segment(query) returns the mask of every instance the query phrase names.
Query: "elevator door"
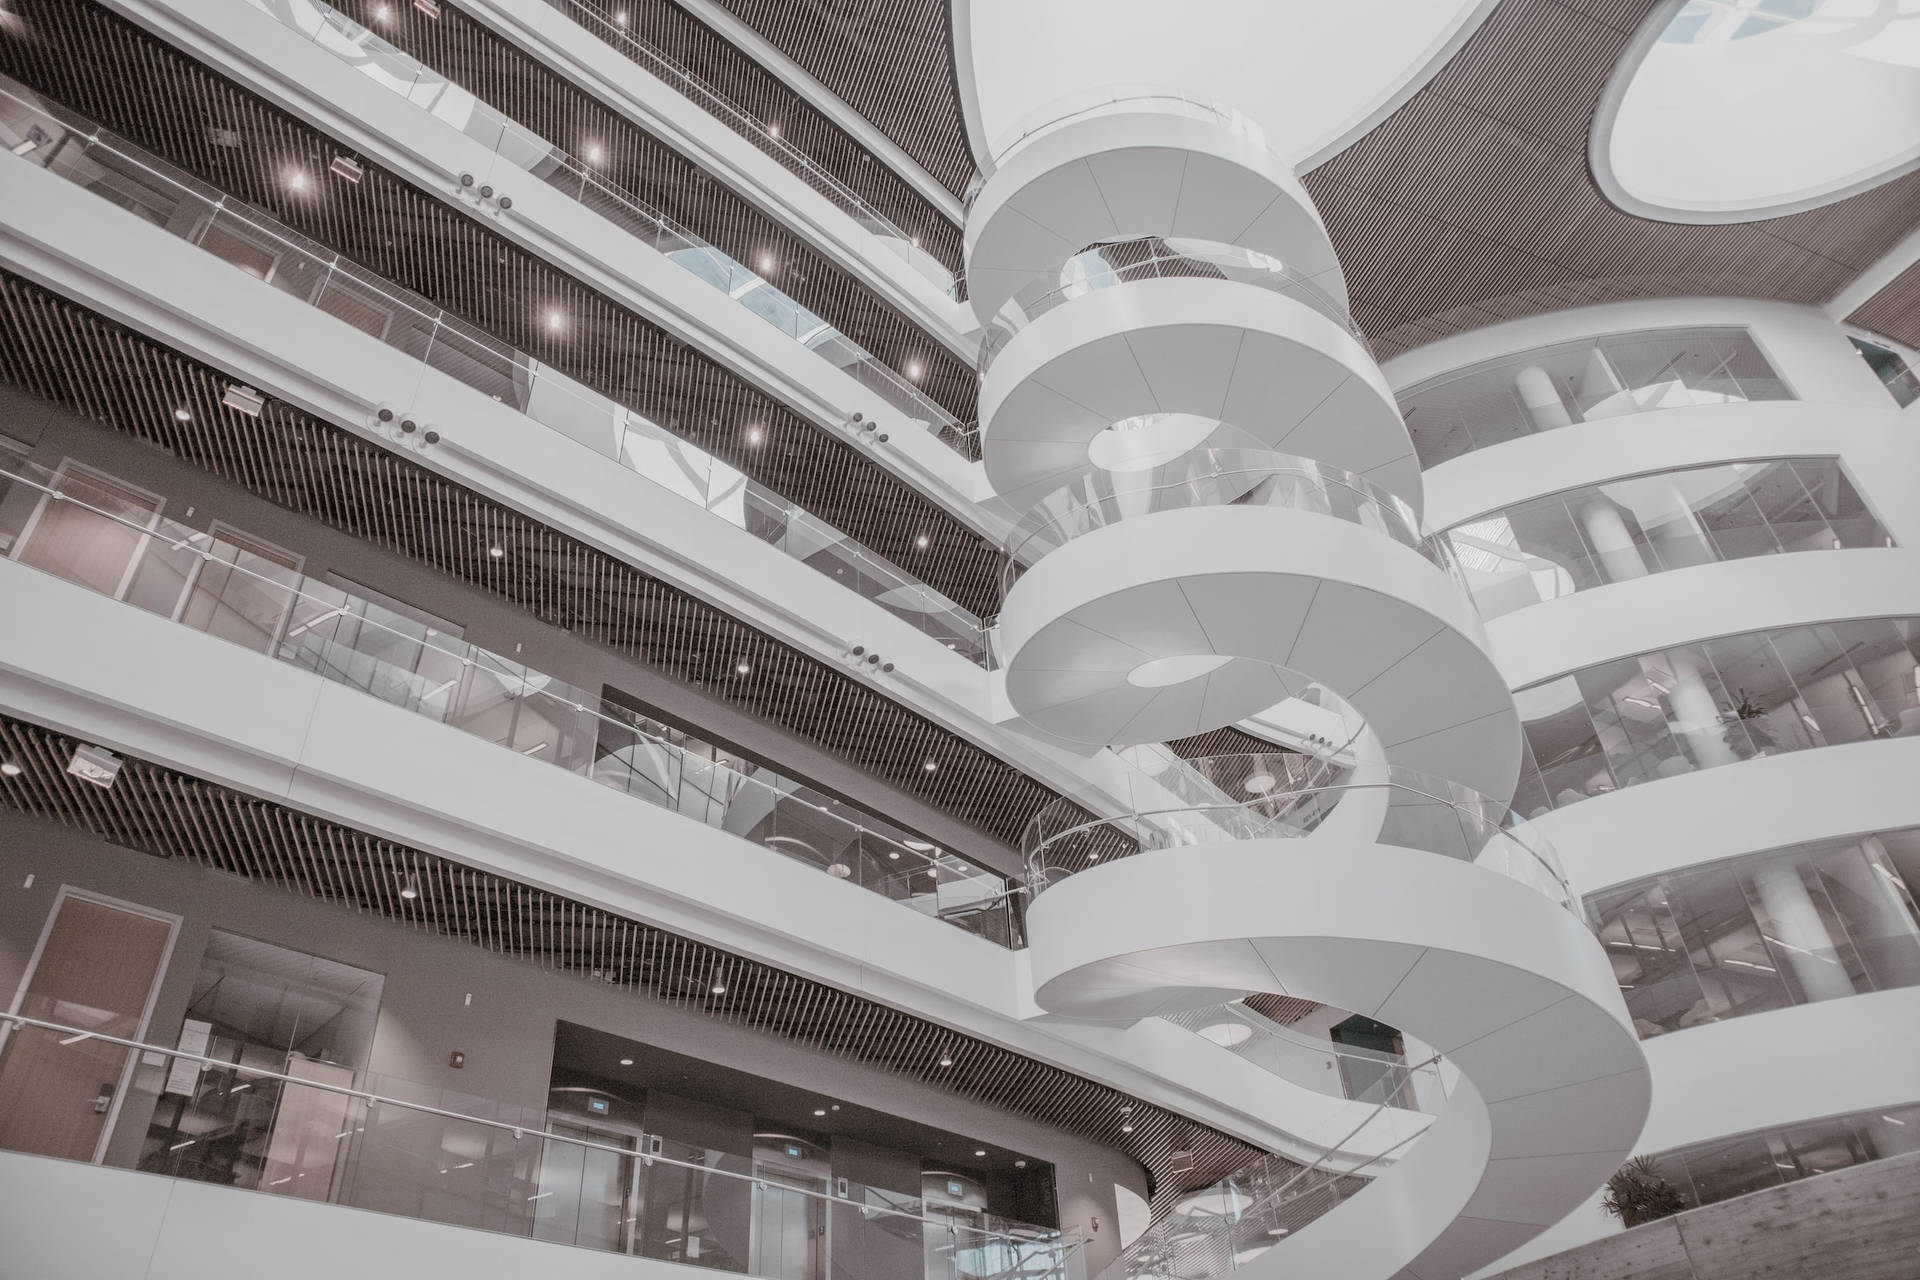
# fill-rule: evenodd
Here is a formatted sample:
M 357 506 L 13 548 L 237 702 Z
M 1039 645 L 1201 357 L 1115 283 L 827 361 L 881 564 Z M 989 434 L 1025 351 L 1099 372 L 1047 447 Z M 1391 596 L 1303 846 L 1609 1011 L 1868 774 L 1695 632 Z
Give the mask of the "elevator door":
M 749 1274 L 774 1280 L 826 1280 L 827 1181 L 823 1178 L 767 1162 L 756 1163 Z
M 175 920 L 136 909 L 62 891 L 12 1012 L 100 1034 L 138 1040 L 144 1030 L 152 997 L 172 939 Z M 91 1162 L 98 1156 L 131 1065 L 128 1049 L 76 1034 L 23 1026 L 0 1041 L 0 1148 Z

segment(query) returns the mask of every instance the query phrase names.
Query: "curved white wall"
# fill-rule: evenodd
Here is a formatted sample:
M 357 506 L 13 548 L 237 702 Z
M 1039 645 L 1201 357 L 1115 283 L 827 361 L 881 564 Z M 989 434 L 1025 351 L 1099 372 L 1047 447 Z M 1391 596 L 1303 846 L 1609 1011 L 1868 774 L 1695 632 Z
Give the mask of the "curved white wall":
M 1897 546 L 1775 555 L 1694 566 L 1590 589 L 1516 610 L 1488 622 L 1489 644 L 1512 689 L 1600 663 L 1712 637 L 1846 619 L 1913 615 L 1920 611 L 1920 440 L 1834 322 L 1813 309 L 1764 302 L 1688 299 L 1582 308 L 1458 335 L 1402 356 L 1385 366 L 1390 381 L 1401 390 L 1439 376 L 1560 343 L 1651 330 L 1736 325 L 1747 330 L 1796 399 L 1661 409 L 1527 435 L 1454 457 L 1426 471 L 1428 527 L 1439 530 L 1525 501 L 1602 481 L 1722 462 L 1777 457 L 1835 457 Z M 1583 894 L 1666 871 L 1800 843 L 1920 824 L 1920 738 L 1867 741 L 1764 757 L 1615 790 L 1541 815 L 1532 823 L 1558 850 L 1572 885 Z M 1767 1012 L 1657 1037 L 1645 1045 L 1654 1085 L 1653 1111 L 1638 1151 L 1652 1153 L 1733 1134 L 1920 1099 L 1920 988 L 1861 995 Z M 1540 1240 L 1487 1269 L 1491 1273 L 1619 1229 L 1591 1200 Z

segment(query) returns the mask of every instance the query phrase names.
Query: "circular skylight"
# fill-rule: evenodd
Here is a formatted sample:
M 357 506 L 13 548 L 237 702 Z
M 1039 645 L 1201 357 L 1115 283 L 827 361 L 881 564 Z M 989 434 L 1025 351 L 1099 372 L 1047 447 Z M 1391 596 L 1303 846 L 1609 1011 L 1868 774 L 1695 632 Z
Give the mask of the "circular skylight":
M 1626 55 L 1597 113 L 1591 149 L 1594 174 L 1610 199 L 1628 212 L 1673 222 L 1734 222 L 1777 216 L 1827 204 L 1920 167 L 1920 0 L 1671 0 L 1658 8 Z

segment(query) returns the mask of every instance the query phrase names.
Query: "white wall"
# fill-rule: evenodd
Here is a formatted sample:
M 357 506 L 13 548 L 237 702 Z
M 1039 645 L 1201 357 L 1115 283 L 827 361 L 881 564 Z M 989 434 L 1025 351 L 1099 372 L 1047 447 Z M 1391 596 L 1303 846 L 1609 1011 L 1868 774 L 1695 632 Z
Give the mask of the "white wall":
M 1115 0 L 969 0 L 970 23 L 955 35 L 969 42 L 976 83 L 961 90 L 976 94 L 986 151 L 1004 151 L 1030 117 L 1061 100 L 1087 101 L 1110 88 L 1147 85 L 1184 91 L 1237 108 L 1261 125 L 1278 152 L 1292 164 L 1317 164 L 1363 133 L 1426 82 L 1494 6 L 1484 0 L 1345 0 L 1338 4 L 1277 4 L 1260 0 L 1204 0 L 1179 6 Z

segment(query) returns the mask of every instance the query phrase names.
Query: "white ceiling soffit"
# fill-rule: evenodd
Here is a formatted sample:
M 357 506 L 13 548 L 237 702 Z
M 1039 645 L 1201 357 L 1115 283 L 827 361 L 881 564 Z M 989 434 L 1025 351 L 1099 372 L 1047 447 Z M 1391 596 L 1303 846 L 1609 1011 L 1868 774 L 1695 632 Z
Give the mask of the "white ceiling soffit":
M 1381 122 L 1420 88 L 1475 31 L 1497 0 L 1342 0 L 1338 3 L 1275 3 L 1271 0 L 1205 0 L 1181 5 L 1154 0 L 966 0 L 955 7 L 956 49 L 963 109 L 976 153 L 1001 151 L 1059 100 L 1085 101 L 1106 87 L 1172 89 L 1239 109 L 1262 126 L 1274 148 L 1303 171 L 1322 163 Z
M 1920 168 L 1920 0 L 1667 0 L 1653 11 L 1616 69 L 1595 118 L 1589 151 L 1595 179 L 1611 201 L 1628 213 L 1669 222 L 1732 223 L 1780 216 L 1826 205 Z

